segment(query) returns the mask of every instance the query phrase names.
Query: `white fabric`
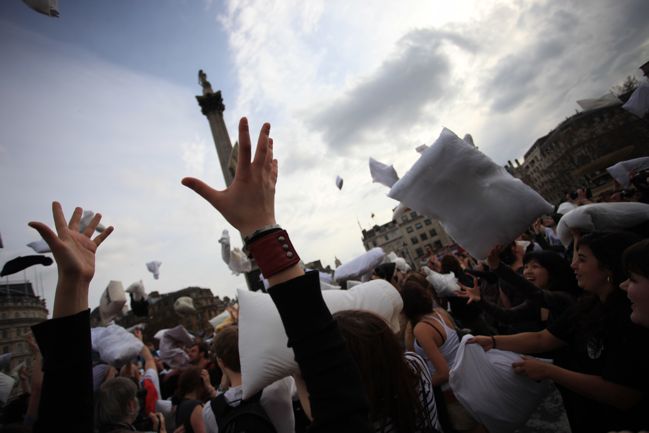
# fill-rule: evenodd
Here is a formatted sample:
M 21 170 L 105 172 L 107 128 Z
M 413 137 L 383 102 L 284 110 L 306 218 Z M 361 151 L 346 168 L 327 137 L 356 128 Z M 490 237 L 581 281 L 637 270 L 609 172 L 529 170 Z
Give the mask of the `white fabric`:
M 563 215 L 567 214 L 567 213 L 576 208 L 578 206 L 570 202 L 562 202 L 558 207 L 557 209 L 557 213 Z
M 295 422 L 293 409 L 292 396 L 295 387 L 293 377 L 286 377 L 271 384 L 264 389 L 260 398 L 260 403 L 266 412 L 277 433 L 294 433 L 295 427 Z M 218 428 L 214 414 L 211 407 L 211 402 L 207 402 L 203 408 L 203 417 L 207 433 L 218 433 Z M 241 386 L 229 388 L 225 393 L 226 402 L 232 407 L 238 406 L 243 396 L 243 391 Z
M 161 329 L 154 335 L 154 339 L 161 340 L 165 332 L 169 330 L 170 329 Z
M 173 404 L 171 400 L 166 400 L 158 399 L 156 402 L 156 407 L 155 405 L 156 412 L 158 412 L 162 413 L 166 421 L 168 419 L 173 419 L 172 417 L 174 416 L 173 411 Z
M 189 357 L 183 349 L 182 347 L 193 344 L 194 339 L 181 324 L 175 327 L 167 330 L 162 334 L 159 347 L 159 351 L 160 359 L 167 364 L 173 369 L 185 366 L 189 361 Z
M 147 263 L 146 262 L 146 266 L 149 271 L 153 274 L 154 279 L 159 279 L 159 267 L 163 264 L 159 261 L 152 261 Z
M 111 280 L 101 296 L 99 310 L 101 319 L 105 323 L 110 321 L 122 313 L 122 311 L 127 302 L 127 298 L 122 283 L 118 281 Z
M 424 152 L 409 171 L 393 186 L 388 195 L 423 215 L 438 219 L 448 234 L 475 258 L 484 259 L 494 245 L 509 243 L 529 227 L 538 216 L 552 212 L 553 207 L 531 188 L 512 176 L 502 167 L 496 164 L 478 150 L 466 143 L 449 130 L 445 128 L 432 146 Z
M 2 370 L 6 368 L 10 365 L 10 363 L 12 356 L 12 352 L 9 352 L 2 355 L 0 355 L 0 370 Z
M 397 182 L 399 178 L 393 166 L 384 164 L 370 157 L 369 160 L 369 164 L 370 172 L 373 182 L 379 183 L 388 187 L 391 188 L 393 184 Z
M 240 308 L 239 325 L 239 350 L 244 391 L 244 398 L 248 398 L 270 383 L 299 371 L 293 352 L 287 345 L 287 338 L 278 312 L 268 294 L 238 289 L 238 296 Z M 385 280 L 373 280 L 347 290 L 330 290 L 322 292 L 323 298 L 331 313 L 346 310 L 364 310 L 373 312 L 383 318 L 395 333 L 399 331 L 399 314 L 403 307 L 402 299 L 397 290 Z
M 226 310 L 209 320 L 209 322 L 212 327 L 216 327 L 231 317 L 230 313 Z
M 252 267 L 251 261 L 248 258 L 245 253 L 238 248 L 233 248 L 230 252 L 230 257 L 228 265 L 230 269 L 234 275 L 238 275 L 241 273 L 251 272 Z
M 409 211 L 408 207 L 400 203 L 393 211 L 393 215 L 392 219 L 396 221 L 402 216 L 403 216 L 405 212 Z
M 320 286 L 321 290 L 340 290 L 341 288 L 340 286 L 328 283 L 324 281 L 320 280 Z
M 141 351 L 143 347 L 143 343 L 132 334 L 122 327 L 114 324 L 107 327 L 96 327 L 91 329 L 92 348 L 99 353 L 101 360 L 109 364 L 113 364 L 126 361 L 135 358 Z
M 90 223 L 95 215 L 94 211 L 89 210 L 85 210 L 80 221 L 79 233 L 80 232 L 84 232 L 87 227 Z M 105 229 L 106 228 L 102 224 L 98 224 L 95 229 L 95 231 L 102 233 Z
M 133 283 L 126 289 L 127 294 L 128 293 L 132 293 L 133 295 L 133 299 L 136 301 L 145 300 L 147 299 L 147 295 L 143 285 L 142 279 L 138 281 Z
M 424 265 L 421 269 L 426 273 L 426 279 L 433 287 L 438 296 L 445 297 L 451 297 L 456 296 L 456 294 L 461 288 L 455 275 L 451 272 L 444 274 L 439 273 Z
M 649 110 L 649 83 L 643 83 L 634 91 L 629 99 L 622 107 L 623 108 L 633 114 L 641 118 L 645 116 Z
M 48 16 L 59 17 L 58 0 L 23 0 L 27 5 L 36 11 Z
M 581 206 L 564 215 L 560 220 L 557 226 L 557 234 L 564 246 L 568 247 L 572 239 L 571 229 L 578 229 L 582 232 L 603 231 L 615 231 L 628 229 L 649 220 L 649 204 L 634 202 L 620 202 L 618 203 L 598 203 Z
M 192 298 L 188 296 L 184 296 L 177 298 L 174 304 L 174 309 L 177 314 L 182 315 L 194 314 L 196 311 Z
M 16 382 L 15 379 L 1 372 L 0 373 L 0 402 L 2 405 L 6 404 Z
M 341 190 L 343 185 L 343 180 L 340 176 L 336 176 L 336 186 L 337 186 L 339 190 Z
M 617 96 L 610 92 L 600 97 L 588 99 L 578 100 L 577 103 L 584 111 L 588 111 L 601 108 L 622 104 L 622 102 Z
M 230 260 L 230 238 L 228 230 L 223 230 L 221 238 L 217 241 L 221 244 L 221 252 L 223 261 L 227 264 L 229 264 Z
M 513 371 L 511 364 L 521 359 L 519 354 L 493 349 L 486 353 L 479 344 L 465 344 L 472 335 L 465 335 L 461 341 L 454 365 L 450 372 L 449 382 L 455 396 L 465 409 L 491 432 L 508 433 L 524 425 L 530 416 L 550 389 L 550 382 L 546 380 L 539 383 Z
M 50 253 L 51 251 L 48 244 L 43 240 L 38 240 L 40 241 L 34 241 L 27 244 L 28 247 L 32 248 L 35 252 L 40 253 Z
M 408 272 L 412 269 L 410 267 L 404 258 L 398 257 L 394 262 L 397 270 L 403 272 Z
M 649 157 L 642 157 L 619 162 L 606 169 L 609 174 L 624 188 L 628 188 L 630 183 L 630 176 L 631 172 L 636 172 L 649 169 Z
M 448 365 L 449 369 L 454 365 L 459 347 L 460 341 L 456 330 L 448 326 L 440 316 L 435 312 L 432 319 L 439 323 L 443 328 L 444 332 L 444 340 L 442 344 L 438 349 Z M 431 375 L 434 375 L 437 371 L 432 361 L 428 357 L 424 349 L 415 338 L 414 345 L 415 352 L 419 355 L 426 361 L 428 369 Z M 446 390 L 450 388 L 447 382 L 441 386 L 442 390 Z
M 376 266 L 380 265 L 383 261 L 385 256 L 383 249 L 379 247 L 375 247 L 368 251 L 336 268 L 334 275 L 334 280 L 338 282 L 353 279 L 359 279 L 364 275 L 372 272 Z
M 332 283 L 333 281 L 333 275 L 329 273 L 323 272 L 319 272 L 319 277 L 320 281 L 323 281 L 327 283 Z
M 144 373 L 142 379 L 142 383 L 145 379 L 149 379 L 153 383 L 155 388 L 157 392 L 158 399 L 161 399 L 161 392 L 160 388 L 159 377 L 156 369 L 151 368 L 147 369 L 146 369 Z

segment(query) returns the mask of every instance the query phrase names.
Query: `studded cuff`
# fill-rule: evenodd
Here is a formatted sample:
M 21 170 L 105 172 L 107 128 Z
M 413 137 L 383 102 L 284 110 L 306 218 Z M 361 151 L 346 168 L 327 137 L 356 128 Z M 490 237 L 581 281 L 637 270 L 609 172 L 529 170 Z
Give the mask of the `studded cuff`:
M 300 259 L 291 242 L 285 230 L 277 230 L 261 236 L 255 239 L 246 246 L 252 256 L 266 279 L 285 270 L 298 263 Z

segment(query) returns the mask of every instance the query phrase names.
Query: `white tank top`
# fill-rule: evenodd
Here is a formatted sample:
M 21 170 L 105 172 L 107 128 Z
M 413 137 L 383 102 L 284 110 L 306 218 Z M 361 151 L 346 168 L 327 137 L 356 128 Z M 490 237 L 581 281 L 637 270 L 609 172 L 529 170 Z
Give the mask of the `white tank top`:
M 456 330 L 448 326 L 442 318 L 435 312 L 431 318 L 442 325 L 445 334 L 446 334 L 442 344 L 439 348 L 440 352 L 446 361 L 450 369 L 453 367 L 457 351 L 458 350 L 460 341 Z M 434 366 L 417 340 L 415 338 L 414 346 L 415 352 L 426 360 L 431 376 L 437 371 Z M 448 389 L 448 383 L 442 385 L 442 389 Z M 427 325 L 432 327 L 432 325 L 428 324 Z

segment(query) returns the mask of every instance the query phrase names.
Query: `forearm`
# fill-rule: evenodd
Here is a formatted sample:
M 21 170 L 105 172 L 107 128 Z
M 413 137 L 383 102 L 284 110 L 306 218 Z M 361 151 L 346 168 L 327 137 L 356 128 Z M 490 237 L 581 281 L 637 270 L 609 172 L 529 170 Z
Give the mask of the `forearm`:
M 547 330 L 537 332 L 528 332 L 511 335 L 503 335 L 495 336 L 493 340 L 495 343 L 495 348 L 508 351 L 525 354 L 529 354 L 549 352 L 563 346 L 563 342 L 550 334 Z
M 642 393 L 634 389 L 608 381 L 599 376 L 580 373 L 565 369 L 555 365 L 549 365 L 549 378 L 558 384 L 574 392 L 583 396 L 617 408 L 623 410 L 628 410 L 632 408 L 640 402 L 642 398 Z
M 146 345 L 144 345 L 142 350 L 141 350 L 140 354 L 144 361 L 144 370 L 152 369 L 156 371 L 157 373 L 157 368 L 154 357 L 152 355 L 149 349 Z
M 53 318 L 57 318 L 74 315 L 88 309 L 88 293 L 90 281 L 70 276 L 60 275 L 57 284 L 53 309 Z

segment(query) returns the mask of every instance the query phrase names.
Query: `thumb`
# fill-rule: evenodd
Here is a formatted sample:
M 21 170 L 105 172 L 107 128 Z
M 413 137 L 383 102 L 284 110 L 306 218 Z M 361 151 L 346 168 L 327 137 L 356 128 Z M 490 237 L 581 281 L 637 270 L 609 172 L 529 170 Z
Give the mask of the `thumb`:
M 182 179 L 181 183 L 185 186 L 191 189 L 202 197 L 216 208 L 218 209 L 218 204 L 220 200 L 220 192 L 212 188 L 201 180 L 191 177 L 186 177 Z
M 28 225 L 39 233 L 43 239 L 48 245 L 50 248 L 50 250 L 54 250 L 59 241 L 58 236 L 46 225 L 42 223 L 38 222 L 29 222 Z

